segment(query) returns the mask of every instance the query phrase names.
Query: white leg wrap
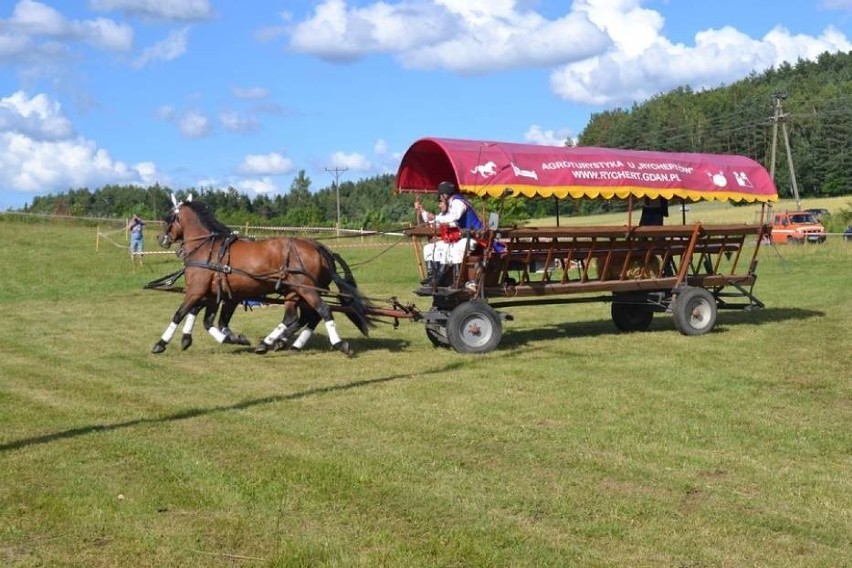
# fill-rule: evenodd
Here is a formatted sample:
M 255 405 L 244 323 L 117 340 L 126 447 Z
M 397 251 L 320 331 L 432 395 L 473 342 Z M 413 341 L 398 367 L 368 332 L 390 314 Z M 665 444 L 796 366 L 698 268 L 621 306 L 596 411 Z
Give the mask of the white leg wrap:
M 303 348 L 312 335 L 313 330 L 306 328 L 300 334 L 297 339 L 293 342 L 292 347 L 295 349 L 299 349 Z
M 217 342 L 221 344 L 225 341 L 226 337 L 219 329 L 214 326 L 211 326 L 208 331 L 208 332 Z
M 196 315 L 191 313 L 186 316 L 185 322 L 183 328 L 183 334 L 191 334 L 196 320 Z
M 171 322 L 162 335 L 161 338 L 163 342 L 168 343 L 172 338 L 177 328 L 177 323 Z
M 333 320 L 325 321 L 325 324 L 329 337 L 331 344 L 335 345 L 341 341 L 341 339 L 336 329 L 336 325 Z
M 267 335 L 264 339 L 263 342 L 269 345 L 271 345 L 282 335 L 286 328 L 286 327 L 282 322 Z

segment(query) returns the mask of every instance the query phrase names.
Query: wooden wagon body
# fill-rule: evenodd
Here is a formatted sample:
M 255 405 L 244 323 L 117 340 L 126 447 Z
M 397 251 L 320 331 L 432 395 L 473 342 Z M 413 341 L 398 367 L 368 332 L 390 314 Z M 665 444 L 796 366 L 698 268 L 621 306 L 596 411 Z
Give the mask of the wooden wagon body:
M 485 353 L 498 347 L 502 334 L 502 322 L 513 317 L 500 309 L 523 305 L 602 301 L 611 302 L 611 314 L 616 327 L 623 331 L 647 330 L 655 312 L 671 312 L 677 329 L 686 335 L 700 335 L 712 330 L 718 308 L 750 309 L 764 307 L 754 294 L 758 251 L 771 232 L 762 214 L 758 224 L 692 224 L 651 226 L 632 224 L 634 199 L 658 199 L 692 201 L 712 199 L 766 203 L 777 199 L 777 191 L 764 167 L 742 156 L 658 153 L 594 148 L 553 148 L 521 144 L 429 138 L 417 141 L 404 156 L 396 180 L 397 192 L 432 193 L 441 181 L 454 181 L 463 193 L 491 199 L 538 198 L 572 199 L 583 198 L 624 199 L 628 201 L 627 224 L 618 226 L 566 227 L 499 226 L 499 215 L 492 215 L 487 228 L 470 235 L 485 245 L 470 252 L 450 283 L 417 288 L 416 294 L 431 298 L 432 308 L 416 315 L 425 320 L 427 336 L 434 344 L 450 346 L 460 352 Z M 412 238 L 421 273 L 426 272 L 420 252 L 424 243 L 439 236 L 439 227 L 418 224 L 405 231 Z

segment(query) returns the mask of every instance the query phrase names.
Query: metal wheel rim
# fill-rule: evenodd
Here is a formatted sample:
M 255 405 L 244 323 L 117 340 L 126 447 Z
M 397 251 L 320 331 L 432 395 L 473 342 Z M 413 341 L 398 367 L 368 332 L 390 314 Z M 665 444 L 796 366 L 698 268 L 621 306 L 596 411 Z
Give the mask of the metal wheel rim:
M 460 337 L 467 346 L 478 347 L 487 343 L 494 333 L 494 327 L 489 319 L 480 315 L 472 315 L 464 320 L 460 330 Z
M 695 300 L 689 304 L 689 322 L 692 327 L 696 329 L 704 329 L 710 324 L 712 313 L 712 308 L 705 300 Z

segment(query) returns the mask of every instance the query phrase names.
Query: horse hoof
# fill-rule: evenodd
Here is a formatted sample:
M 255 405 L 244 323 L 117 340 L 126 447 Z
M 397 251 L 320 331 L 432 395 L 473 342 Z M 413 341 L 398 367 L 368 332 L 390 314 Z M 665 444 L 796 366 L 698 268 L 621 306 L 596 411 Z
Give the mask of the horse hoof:
M 254 351 L 255 354 L 260 354 L 258 355 L 266 354 L 269 350 L 269 345 L 262 341 L 261 341 L 256 347 Z
M 166 349 L 166 344 L 164 341 L 160 340 L 153 346 L 151 353 L 156 354 L 163 353 Z
M 283 340 L 279 339 L 274 342 L 272 349 L 275 352 L 287 349 L 287 342 Z
M 343 340 L 333 345 L 334 348 L 343 353 L 349 356 L 353 355 L 354 353 L 350 347 L 347 341 L 343 341 Z
M 189 334 L 183 334 L 181 342 L 181 346 L 182 350 L 185 350 L 189 348 L 192 344 L 192 336 Z
M 245 346 L 251 345 L 251 343 L 249 339 L 244 335 L 243 334 L 239 334 L 233 339 L 233 343 L 240 345 L 247 345 Z

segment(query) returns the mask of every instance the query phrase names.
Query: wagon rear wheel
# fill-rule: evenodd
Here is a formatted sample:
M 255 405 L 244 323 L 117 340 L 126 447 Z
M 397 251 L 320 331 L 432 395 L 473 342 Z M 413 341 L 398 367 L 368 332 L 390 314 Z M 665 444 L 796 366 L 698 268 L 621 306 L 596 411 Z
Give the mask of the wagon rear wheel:
M 717 313 L 717 304 L 716 299 L 708 290 L 698 287 L 686 287 L 682 292 L 678 293 L 672 305 L 673 315 L 675 326 L 682 334 L 692 336 L 705 334 L 714 327 Z
M 612 319 L 616 327 L 621 331 L 627 332 L 638 331 L 646 331 L 650 326 L 652 322 L 654 314 L 653 310 L 650 305 L 639 303 L 624 303 L 614 300 L 611 306 L 611 313 Z
M 471 300 L 456 307 L 450 314 L 446 327 L 448 342 L 458 353 L 487 353 L 493 351 L 499 344 L 502 337 L 502 322 L 497 312 L 482 300 Z

